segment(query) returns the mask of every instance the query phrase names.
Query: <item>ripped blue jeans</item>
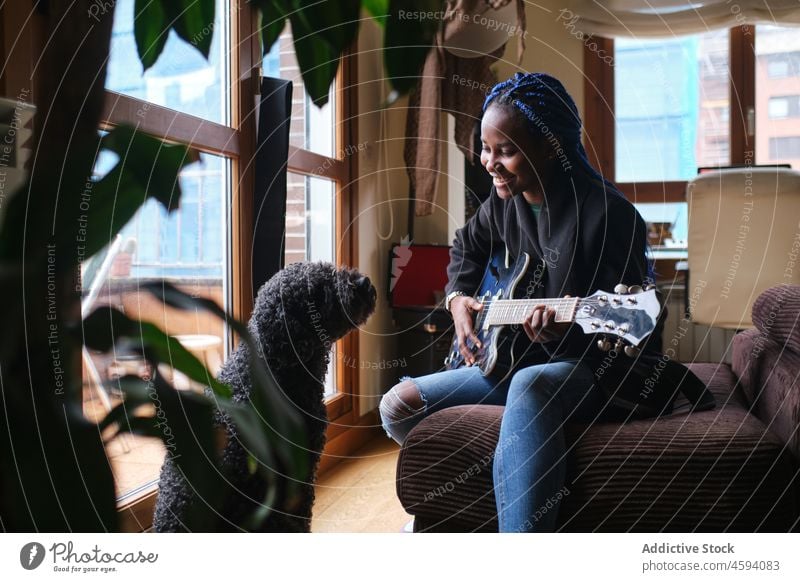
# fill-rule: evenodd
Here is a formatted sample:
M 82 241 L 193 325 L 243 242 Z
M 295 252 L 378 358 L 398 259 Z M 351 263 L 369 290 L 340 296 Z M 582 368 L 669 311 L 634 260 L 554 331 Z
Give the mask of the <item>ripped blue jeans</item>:
M 485 404 L 505 406 L 493 464 L 493 477 L 500 532 L 555 531 L 560 500 L 569 493 L 565 488 L 567 452 L 563 428 L 566 422 L 588 424 L 601 417 L 607 399 L 601 388 L 595 385 L 591 366 L 576 359 L 555 361 L 519 369 L 499 380 L 484 376 L 476 365 L 403 380 L 411 380 L 418 390 L 423 406 L 416 410 L 400 399 L 395 387 L 383 396 L 379 409 L 383 427 L 389 437 L 402 444 L 410 430 L 425 417 L 439 410 L 456 405 Z

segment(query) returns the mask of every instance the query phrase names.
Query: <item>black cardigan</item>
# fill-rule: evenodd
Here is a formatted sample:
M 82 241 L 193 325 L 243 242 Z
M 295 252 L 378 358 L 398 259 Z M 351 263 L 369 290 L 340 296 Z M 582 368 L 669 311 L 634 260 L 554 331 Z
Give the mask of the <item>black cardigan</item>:
M 610 291 L 618 284 L 642 285 L 648 282 L 645 223 L 633 205 L 622 196 L 598 181 L 575 174 L 560 179 L 546 196 L 538 219 L 522 195 L 518 195 L 509 200 L 500 200 L 493 187 L 489 197 L 476 213 L 457 233 L 450 252 L 446 293 L 458 290 L 472 296 L 478 290 L 491 256 L 499 249 L 507 249 L 512 261 L 522 252 L 530 254 L 533 262 L 545 258 L 546 267 L 531 297 L 584 297 L 599 289 Z M 710 393 L 706 394 L 702 383 L 683 366 L 661 354 L 664 311 L 657 327 L 644 344 L 642 355 L 635 359 L 619 354 L 601 351 L 596 345 L 597 336 L 583 333 L 579 326 L 573 324 L 562 340 L 548 343 L 543 347 L 523 339 L 517 342 L 524 351 L 516 354 L 519 367 L 565 358 L 580 358 L 593 368 L 596 379 L 620 410 L 627 410 L 633 418 L 669 413 L 680 383 L 692 402 L 703 397 L 707 409 Z M 501 360 L 498 374 L 507 372 L 507 360 Z

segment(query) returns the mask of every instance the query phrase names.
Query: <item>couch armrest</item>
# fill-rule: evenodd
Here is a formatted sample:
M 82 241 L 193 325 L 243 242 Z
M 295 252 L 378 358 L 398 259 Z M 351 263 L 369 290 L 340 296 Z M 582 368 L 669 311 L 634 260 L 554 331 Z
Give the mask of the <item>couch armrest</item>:
M 777 344 L 800 355 L 800 285 L 779 285 L 768 289 L 761 294 L 753 304 L 752 313 L 753 325 L 767 338 Z
M 800 373 L 800 353 L 790 349 L 784 344 L 779 344 L 756 328 L 739 333 L 733 339 L 733 356 L 732 369 L 738 377 L 744 394 L 753 413 L 776 435 L 786 444 L 787 449 L 800 461 Z

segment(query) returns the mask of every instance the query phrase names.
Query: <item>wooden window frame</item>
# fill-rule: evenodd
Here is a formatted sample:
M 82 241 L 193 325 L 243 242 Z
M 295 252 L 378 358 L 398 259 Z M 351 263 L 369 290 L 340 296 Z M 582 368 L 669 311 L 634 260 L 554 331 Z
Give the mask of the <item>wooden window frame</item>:
M 258 33 L 255 28 L 257 9 L 246 0 L 230 0 L 230 47 L 236 47 L 231 53 L 226 84 L 231 90 L 230 126 L 214 122 L 112 91 L 107 90 L 101 120 L 101 130 L 123 123 L 135 125 L 139 130 L 166 141 L 186 144 L 199 151 L 223 157 L 230 162 L 231 218 L 229 268 L 227 272 L 230 279 L 228 302 L 233 316 L 240 320 L 248 319 L 253 308 L 252 286 L 253 192 L 255 181 L 255 167 L 247 161 L 255 159 L 257 129 L 253 112 L 253 97 L 259 90 L 262 57 Z M 36 103 L 35 64 L 44 44 L 40 18 L 33 7 L 33 0 L 25 0 L 25 7 L 3 5 L 0 9 L 0 49 L 5 59 L 0 81 L 0 88 L 4 95 L 13 96 L 28 89 L 32 102 Z M 336 264 L 357 265 L 357 234 L 353 228 L 346 228 L 357 214 L 357 156 L 351 154 L 343 159 L 331 158 L 290 145 L 288 171 L 334 180 L 336 194 L 335 233 L 339 242 L 336 251 Z M 354 440 L 352 428 L 365 425 L 358 412 L 359 379 L 357 367 L 338 365 L 336 379 L 337 393 L 326 402 L 330 424 L 327 439 L 344 436 L 339 442 Z M 356 142 L 357 82 L 356 50 L 345 50 L 336 82 L 335 143 L 334 156 Z M 150 528 L 157 492 L 157 482 L 148 482 L 119 499 L 121 531 L 141 531 Z M 358 333 L 351 333 L 336 346 L 343 355 L 358 355 Z
M 591 162 L 625 194 L 628 199 L 635 203 L 658 202 L 685 202 L 687 181 L 631 182 L 616 182 L 615 156 L 614 39 L 593 37 L 598 44 L 594 51 L 584 46 L 584 121 L 586 150 Z M 730 72 L 729 93 L 731 112 L 729 117 L 730 137 L 730 164 L 742 164 L 754 161 L 755 131 L 748 133 L 748 111 L 755 109 L 755 27 L 742 26 L 729 29 L 729 66 Z

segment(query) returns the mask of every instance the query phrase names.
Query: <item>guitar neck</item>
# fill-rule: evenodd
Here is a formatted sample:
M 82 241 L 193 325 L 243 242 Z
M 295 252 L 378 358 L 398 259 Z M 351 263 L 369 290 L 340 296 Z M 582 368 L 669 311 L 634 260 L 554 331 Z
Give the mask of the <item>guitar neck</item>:
M 538 304 L 546 307 L 555 309 L 555 322 L 574 322 L 576 310 L 580 298 L 558 298 L 554 299 L 544 298 L 537 299 L 501 299 L 492 301 L 483 321 L 483 326 L 522 324 Z

